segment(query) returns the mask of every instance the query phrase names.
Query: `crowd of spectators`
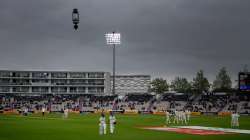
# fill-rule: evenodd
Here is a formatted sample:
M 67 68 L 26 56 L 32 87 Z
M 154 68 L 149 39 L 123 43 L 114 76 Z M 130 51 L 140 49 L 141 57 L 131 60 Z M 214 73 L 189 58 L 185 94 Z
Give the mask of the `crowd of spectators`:
M 155 96 L 149 94 L 133 95 L 127 95 L 121 98 L 116 95 L 103 96 L 87 95 L 76 95 L 78 94 L 71 95 L 57 94 L 55 95 L 28 95 L 0 95 L 0 110 L 10 110 L 12 109 L 21 110 L 25 107 L 30 111 L 41 110 L 42 107 L 46 107 L 48 111 L 55 111 L 53 112 L 61 111 L 66 108 L 70 109 L 73 111 L 80 111 L 84 112 L 89 111 L 93 111 L 105 109 L 126 110 L 153 111 L 178 110 L 182 110 L 187 109 L 194 112 L 215 112 L 213 113 L 224 111 L 237 111 L 241 113 L 250 114 L 250 94 L 211 94 L 197 95 L 197 98 L 190 100 L 190 96 L 185 94 L 163 94 L 160 99 Z

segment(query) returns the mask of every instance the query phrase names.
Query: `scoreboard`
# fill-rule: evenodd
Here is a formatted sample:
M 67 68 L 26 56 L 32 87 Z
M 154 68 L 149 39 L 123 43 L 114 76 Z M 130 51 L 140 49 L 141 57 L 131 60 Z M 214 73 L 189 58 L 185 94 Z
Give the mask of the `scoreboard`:
M 239 90 L 242 91 L 250 91 L 250 72 L 240 72 L 238 76 L 239 76 Z

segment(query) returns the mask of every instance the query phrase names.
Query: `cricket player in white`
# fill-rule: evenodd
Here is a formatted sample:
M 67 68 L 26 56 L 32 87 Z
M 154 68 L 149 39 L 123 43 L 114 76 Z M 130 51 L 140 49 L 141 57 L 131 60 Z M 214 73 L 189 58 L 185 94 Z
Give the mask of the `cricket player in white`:
M 110 121 L 110 133 L 113 134 L 114 132 L 116 121 L 116 119 L 113 113 L 114 112 L 110 112 L 109 123 Z
M 66 108 L 64 111 L 64 116 L 62 117 L 67 118 L 68 118 L 68 114 L 69 110 Z
M 181 119 L 182 123 L 188 124 L 187 123 L 187 119 L 185 111 L 181 111 Z
M 27 116 L 28 114 L 28 108 L 26 106 L 24 110 L 24 115 Z
M 191 112 L 188 110 L 185 111 L 187 121 L 190 121 Z
M 104 113 L 102 113 L 100 118 L 99 121 L 99 134 L 101 135 L 106 134 L 106 122 Z
M 166 109 L 166 125 L 170 124 L 171 122 L 170 118 L 170 114 Z
M 180 122 L 182 122 L 182 111 L 178 111 L 177 116 L 177 120 Z
M 45 107 L 42 107 L 42 114 L 44 117 L 45 113 L 45 109 L 46 111 Z
M 175 110 L 174 113 L 174 121 L 173 122 L 178 124 L 179 122 L 179 111 Z
M 237 113 L 235 112 L 231 114 L 231 126 L 232 128 L 239 127 L 239 119 L 237 119 L 241 116 Z
M 183 125 L 183 111 L 178 111 L 178 119 Z

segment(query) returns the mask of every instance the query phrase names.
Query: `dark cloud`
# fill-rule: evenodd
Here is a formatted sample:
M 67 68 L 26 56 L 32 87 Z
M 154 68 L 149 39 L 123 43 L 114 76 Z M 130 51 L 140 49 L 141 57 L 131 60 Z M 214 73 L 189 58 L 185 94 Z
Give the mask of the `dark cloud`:
M 213 80 L 219 68 L 226 66 L 233 78 L 236 79 L 237 72 L 246 64 L 250 65 L 250 46 L 250 41 L 249 37 L 250 31 L 250 0 L 159 0 L 155 1 L 149 0 L 46 0 L 39 1 L 29 0 L 11 0 L 5 1 L 1 0 L 0 5 L 0 69 L 17 69 L 21 70 L 28 69 L 62 70 L 105 71 L 112 71 L 112 49 L 105 44 L 104 33 L 116 30 L 122 34 L 122 45 L 117 47 L 117 71 L 122 74 L 127 73 L 146 74 L 150 74 L 154 76 L 163 76 L 169 79 L 179 75 L 187 77 L 191 79 L 199 69 L 203 69 L 210 80 Z M 71 19 L 71 13 L 73 8 L 78 8 L 80 12 L 80 25 L 78 31 L 74 31 Z

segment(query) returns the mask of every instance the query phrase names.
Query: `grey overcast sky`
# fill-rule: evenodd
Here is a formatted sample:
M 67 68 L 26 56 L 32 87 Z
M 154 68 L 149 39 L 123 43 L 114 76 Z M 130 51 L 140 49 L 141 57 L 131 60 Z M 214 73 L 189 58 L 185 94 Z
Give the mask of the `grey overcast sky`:
M 220 68 L 225 66 L 235 81 L 238 73 L 246 64 L 250 65 L 250 0 L 0 0 L 0 69 L 21 70 L 66 70 L 89 71 L 112 71 L 112 48 L 105 44 L 104 34 L 114 30 L 121 33 L 122 37 L 122 45 L 117 47 L 117 74 L 149 74 L 155 77 L 162 76 L 168 79 L 172 79 L 176 76 L 184 76 L 191 80 L 199 69 L 203 69 L 209 80 L 212 81 Z M 79 30 L 75 31 L 71 20 L 72 8 L 78 8 L 80 15 L 80 21 Z

